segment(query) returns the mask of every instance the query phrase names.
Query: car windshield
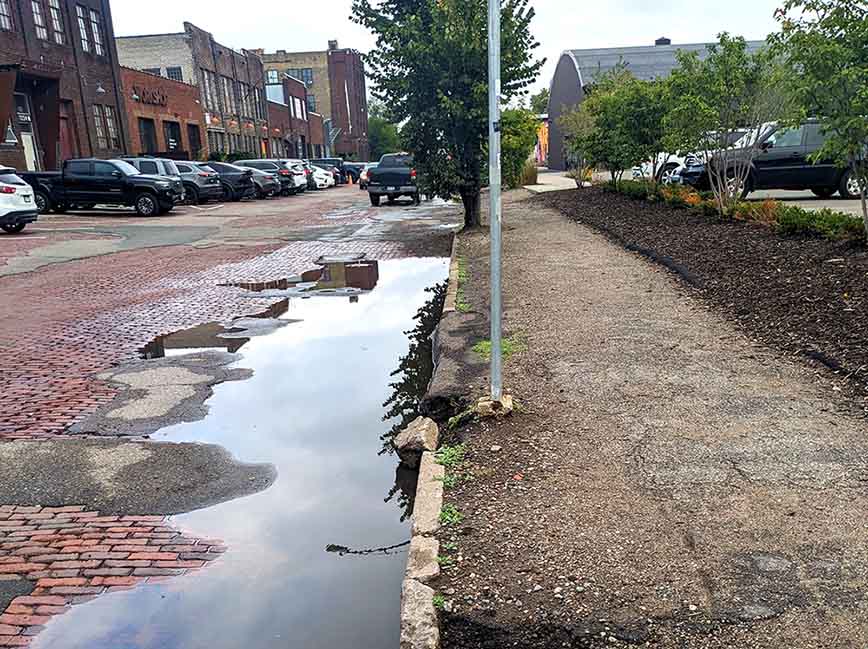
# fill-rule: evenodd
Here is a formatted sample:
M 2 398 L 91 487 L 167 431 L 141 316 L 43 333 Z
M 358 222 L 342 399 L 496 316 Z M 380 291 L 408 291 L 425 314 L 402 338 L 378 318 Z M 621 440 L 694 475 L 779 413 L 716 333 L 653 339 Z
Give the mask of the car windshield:
M 123 160 L 119 160 L 115 159 L 110 161 L 115 166 L 117 170 L 121 171 L 124 175 L 129 176 L 139 175 L 140 174 L 139 170 L 129 163 Z

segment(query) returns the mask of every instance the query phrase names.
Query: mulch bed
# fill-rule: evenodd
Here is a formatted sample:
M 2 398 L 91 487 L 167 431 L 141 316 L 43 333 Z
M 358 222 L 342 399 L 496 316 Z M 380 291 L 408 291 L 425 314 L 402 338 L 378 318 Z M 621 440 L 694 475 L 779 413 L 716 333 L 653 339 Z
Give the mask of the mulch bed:
M 711 218 L 691 210 L 638 201 L 594 188 L 544 194 L 530 200 L 559 210 L 570 218 L 601 231 L 620 244 L 668 267 L 732 322 L 736 322 L 748 335 L 834 374 L 834 388 L 864 414 L 868 413 L 868 249 L 860 245 L 817 238 L 781 236 L 763 225 Z

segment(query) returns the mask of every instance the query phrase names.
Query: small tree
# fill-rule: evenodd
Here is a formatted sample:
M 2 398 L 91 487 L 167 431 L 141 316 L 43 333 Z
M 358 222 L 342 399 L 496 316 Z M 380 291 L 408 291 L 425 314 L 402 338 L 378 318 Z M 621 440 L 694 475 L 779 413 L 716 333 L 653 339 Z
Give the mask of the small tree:
M 596 131 L 596 125 L 595 118 L 590 109 L 591 107 L 586 101 L 569 110 L 564 110 L 558 120 L 558 125 L 565 137 L 566 146 L 568 155 L 568 165 L 571 169 L 572 176 L 576 181 L 577 186 L 581 188 L 585 179 L 586 171 L 594 162 L 591 158 L 591 141 Z
M 834 159 L 843 167 L 848 167 L 848 177 L 855 178 L 859 186 L 864 226 L 868 237 L 868 152 L 868 17 L 868 4 L 855 0 L 787 0 L 776 15 L 782 26 L 782 32 L 774 38 L 776 49 L 798 73 L 792 77 L 807 112 L 821 119 L 821 130 L 827 138 L 823 148 L 815 154 L 818 159 Z
M 729 213 L 746 190 L 752 163 L 760 149 L 761 136 L 767 123 L 784 118 L 792 112 L 793 104 L 787 90 L 787 76 L 768 52 L 750 53 L 745 39 L 720 34 L 718 44 L 709 46 L 707 58 L 701 60 L 696 53 L 678 52 L 679 65 L 670 78 L 671 107 L 664 118 L 664 146 L 670 150 L 701 153 L 705 157 L 711 188 L 721 215 Z M 740 139 L 739 148 L 733 147 Z
M 368 72 L 375 84 L 374 95 L 388 104 L 391 115 L 397 123 L 406 123 L 401 134 L 412 152 L 426 188 L 446 198 L 459 193 L 465 208 L 465 224 L 470 227 L 479 225 L 483 154 L 488 137 L 487 4 L 484 0 L 353 0 L 353 20 L 371 30 L 377 38 L 377 44 L 367 57 Z M 535 14 L 528 0 L 504 0 L 501 12 L 501 96 L 505 102 L 526 92 L 526 88 L 535 81 L 543 62 L 533 59 L 533 51 L 539 45 L 530 34 L 530 24 Z
M 374 100 L 369 105 L 368 137 L 371 161 L 378 161 L 384 154 L 398 152 L 402 149 L 398 127 L 389 120 L 385 107 L 381 103 Z
M 530 97 L 530 108 L 534 113 L 538 115 L 547 113 L 550 94 L 549 89 L 545 88 Z
M 502 171 L 504 184 L 510 188 L 516 188 L 521 184 L 524 167 L 535 147 L 539 124 L 535 114 L 527 109 L 518 108 L 504 110 L 501 118 L 502 140 Z

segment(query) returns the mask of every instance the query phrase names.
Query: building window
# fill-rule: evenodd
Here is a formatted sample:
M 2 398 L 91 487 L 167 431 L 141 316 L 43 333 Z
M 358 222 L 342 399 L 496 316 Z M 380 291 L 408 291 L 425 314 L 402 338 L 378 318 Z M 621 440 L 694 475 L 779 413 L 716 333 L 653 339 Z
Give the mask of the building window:
M 106 123 L 106 127 L 110 147 L 117 150 L 121 150 L 121 144 L 117 124 L 115 108 L 112 106 L 103 106 L 103 110 Z
M 49 0 L 49 8 L 53 38 L 56 44 L 63 45 L 65 42 L 65 32 L 63 22 L 62 13 L 60 5 L 60 0 Z
M 307 109 L 308 112 L 316 112 L 316 99 L 315 95 L 308 94 L 306 97 Z
M 0 0 L 0 29 L 5 30 L 13 30 L 12 14 L 9 0 Z
M 94 112 L 95 130 L 97 138 L 97 147 L 104 150 L 108 148 L 108 142 L 106 136 L 106 130 L 103 112 L 101 105 L 95 104 L 94 107 Z
M 158 148 L 156 133 L 156 129 L 154 120 L 145 118 L 138 118 L 138 123 L 140 142 L 141 152 L 146 154 L 151 153 L 156 153 Z
M 104 40 L 103 39 L 101 25 L 101 15 L 96 11 L 92 9 L 90 11 L 90 19 L 94 44 L 94 51 L 99 56 L 105 56 Z
M 230 78 L 223 76 L 221 78 L 224 107 L 224 112 L 236 114 L 238 113 L 237 101 L 236 100 L 234 85 Z
M 91 45 L 87 29 L 87 17 L 86 8 L 81 5 L 76 5 L 76 12 L 82 50 L 85 52 L 91 52 Z
M 35 28 L 37 37 L 41 40 L 48 40 L 48 31 L 42 5 L 40 0 L 31 0 L 31 4 Z
M 166 75 L 169 79 L 177 81 L 183 81 L 183 73 L 181 67 L 166 67 Z
M 279 72 L 276 70 L 267 70 L 267 82 L 270 84 L 279 84 Z
M 286 74 L 302 81 L 309 86 L 313 84 L 313 72 L 312 68 L 291 68 L 286 70 Z

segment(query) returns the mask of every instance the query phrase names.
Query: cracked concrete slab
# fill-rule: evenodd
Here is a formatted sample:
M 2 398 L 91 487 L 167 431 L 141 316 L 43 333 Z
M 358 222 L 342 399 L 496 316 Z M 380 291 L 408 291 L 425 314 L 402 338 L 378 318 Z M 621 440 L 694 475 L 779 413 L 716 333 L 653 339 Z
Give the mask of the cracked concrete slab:
M 208 411 L 205 402 L 213 392 L 213 386 L 226 381 L 243 380 L 253 375 L 249 369 L 226 367 L 242 358 L 237 354 L 209 350 L 187 355 L 133 362 L 98 376 L 119 389 L 116 397 L 83 421 L 72 426 L 69 431 L 73 435 L 130 436 L 146 436 L 164 427 L 175 423 L 196 421 L 203 418 Z
M 133 442 L 125 440 L 75 439 L 56 439 L 39 442 L 27 441 L 10 442 L 0 445 L 0 463 L 4 468 L 0 478 L 0 502 L 37 506 L 64 506 L 84 503 L 106 514 L 170 515 L 198 509 L 261 491 L 270 486 L 277 477 L 274 467 L 267 464 L 247 464 L 235 461 L 226 450 L 216 445 Z

